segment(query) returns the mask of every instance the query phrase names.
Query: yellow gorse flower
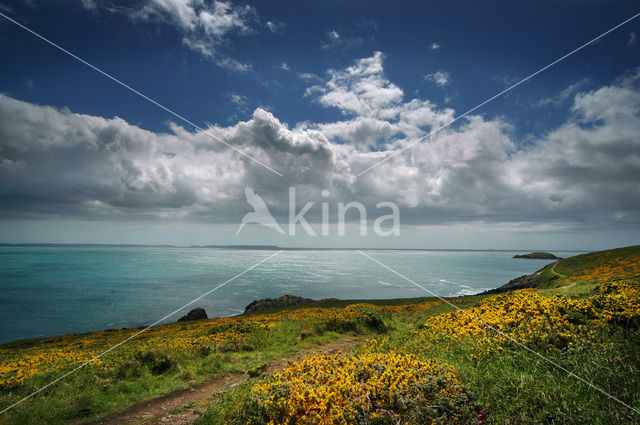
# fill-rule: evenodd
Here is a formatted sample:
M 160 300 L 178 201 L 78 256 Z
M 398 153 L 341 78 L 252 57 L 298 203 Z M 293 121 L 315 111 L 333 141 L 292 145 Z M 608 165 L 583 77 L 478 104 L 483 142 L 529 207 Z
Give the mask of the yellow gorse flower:
M 547 297 L 537 294 L 530 289 L 513 292 L 485 299 L 478 306 L 462 311 L 455 311 L 428 318 L 425 322 L 423 328 L 417 332 L 426 339 L 451 339 L 456 340 L 467 339 L 477 345 L 480 350 L 488 352 L 502 349 L 514 340 L 529 345 L 537 345 L 546 349 L 562 349 L 582 342 L 595 333 L 595 327 L 603 326 L 611 322 L 640 324 L 640 291 L 638 282 L 626 281 L 602 285 L 594 296 L 586 299 L 577 300 L 559 296 Z
M 414 355 L 392 352 L 388 353 L 366 353 L 362 355 L 318 355 L 309 357 L 254 385 L 251 390 L 251 395 L 258 403 L 267 417 L 269 425 L 284 424 L 340 424 L 361 423 L 362 419 L 384 415 L 399 423 L 405 413 L 416 406 L 436 406 L 466 400 L 464 389 L 452 368 L 438 362 L 420 360 Z
M 148 350 L 162 351 L 171 354 L 189 353 L 202 346 L 212 346 L 242 343 L 259 334 L 268 339 L 271 330 L 284 321 L 296 321 L 322 327 L 329 323 L 345 323 L 349 326 L 355 326 L 366 320 L 370 311 L 382 311 L 373 306 L 358 304 L 342 308 L 310 308 L 266 314 L 176 323 L 153 327 L 97 361 L 90 363 L 89 367 L 115 367 L 123 361 L 134 358 L 136 352 Z M 141 329 L 117 329 L 78 335 L 66 335 L 38 340 L 33 343 L 11 343 L 0 347 L 0 388 L 12 387 L 22 384 L 30 378 L 40 375 L 60 373 L 72 367 L 90 360 L 105 350 L 139 331 Z

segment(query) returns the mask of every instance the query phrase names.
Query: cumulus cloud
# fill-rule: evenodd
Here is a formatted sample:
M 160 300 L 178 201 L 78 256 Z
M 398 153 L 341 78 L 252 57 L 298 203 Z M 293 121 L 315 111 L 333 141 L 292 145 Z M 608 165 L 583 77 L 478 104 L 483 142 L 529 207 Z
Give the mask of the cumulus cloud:
M 510 162 L 510 173 L 515 183 L 529 186 L 528 197 L 535 199 L 551 211 L 570 212 L 578 216 L 603 215 L 609 219 L 637 222 L 640 205 L 640 118 L 640 71 L 636 71 L 622 78 L 616 84 L 602 87 L 596 90 L 576 95 L 572 105 L 573 116 L 567 123 L 554 130 L 536 144 L 515 154 Z
M 52 214 L 91 215 L 115 218 L 127 216 L 216 217 L 221 220 L 236 215 L 239 208 L 245 207 L 240 193 L 247 182 L 254 181 L 253 186 L 269 199 L 270 188 L 279 186 L 274 180 L 278 177 L 263 169 L 255 169 L 252 161 L 239 155 L 202 132 L 192 133 L 177 125 L 171 125 L 171 133 L 153 133 L 132 125 L 117 117 L 110 119 L 73 113 L 49 107 L 38 106 L 0 95 L 0 141 L 0 195 L 3 212 L 24 215 Z M 281 170 L 290 169 L 290 176 L 302 182 L 311 177 L 314 182 L 321 181 L 331 175 L 331 151 L 326 140 L 316 132 L 290 130 L 267 111 L 258 108 L 250 120 L 230 127 L 212 127 L 207 130 L 254 157 Z
M 384 77 L 382 63 L 383 56 L 381 52 L 375 52 L 372 57 L 358 60 L 354 65 L 343 70 L 329 70 L 330 80 L 323 86 L 313 86 L 307 91 L 321 94 L 317 101 L 324 106 L 338 108 L 345 114 L 374 115 L 387 106 L 398 103 L 402 100 L 403 91 L 397 86 Z
M 438 42 L 433 42 L 427 47 L 431 50 L 439 50 L 441 48 L 441 44 L 437 43 Z
M 438 71 L 433 73 L 427 74 L 423 77 L 427 80 L 435 83 L 439 86 L 442 87 L 449 83 L 450 79 L 450 74 L 447 72 L 442 71 Z
M 265 109 L 257 108 L 249 119 L 227 126 L 212 126 L 206 130 L 283 174 L 279 177 L 199 131 L 194 132 L 174 124 L 166 134 L 147 131 L 118 118 L 103 118 L 32 104 L 0 94 L 0 212 L 3 216 L 34 217 L 102 217 L 114 220 L 132 217 L 174 217 L 182 220 L 235 223 L 247 209 L 243 187 L 250 185 L 263 197 L 279 221 L 288 217 L 288 186 L 296 186 L 299 202 L 320 201 L 320 190 L 330 189 L 332 201 L 360 201 L 374 212 L 379 201 L 394 201 L 401 207 L 403 224 L 434 224 L 459 222 L 540 223 L 546 224 L 574 222 L 640 224 L 640 71 L 631 72 L 611 84 L 573 95 L 571 111 L 565 123 L 523 147 L 515 140 L 510 123 L 503 119 L 487 119 L 479 115 L 467 116 L 458 127 L 445 129 L 434 137 L 399 154 L 358 178 L 356 174 L 428 133 L 429 129 L 455 117 L 454 111 L 422 99 L 404 99 L 404 92 L 385 76 L 381 52 L 343 69 L 330 71 L 309 99 L 343 112 L 344 119 L 333 122 L 301 122 L 291 128 Z
M 439 126 L 453 118 L 453 110 L 449 109 L 438 110 L 434 104 L 427 100 L 413 99 L 405 102 L 403 90 L 388 79 L 384 73 L 383 62 L 384 58 L 381 52 L 375 52 L 371 57 L 358 60 L 351 66 L 341 70 L 329 70 L 327 81 L 307 88 L 307 94 L 323 106 L 337 108 L 349 119 L 331 123 L 306 123 L 307 127 L 317 129 L 330 138 L 344 141 L 360 149 L 378 148 L 387 149 L 400 145 L 410 139 L 422 136 L 425 130 Z
M 218 55 L 218 49 L 229 42 L 230 37 L 234 35 L 252 35 L 257 33 L 255 28 L 261 23 L 256 10 L 250 5 L 234 5 L 230 2 L 223 1 L 187 0 L 145 0 L 135 6 L 125 6 L 103 5 L 93 0 L 82 0 L 83 7 L 88 10 L 95 11 L 102 6 L 104 10 L 108 12 L 125 14 L 133 20 L 173 26 L 182 33 L 184 45 L 206 57 L 213 58 Z M 216 62 L 221 66 L 229 68 L 238 67 L 238 62 L 228 58 L 224 58 Z M 265 25 L 271 31 L 276 30 L 280 31 L 283 26 L 278 23 L 269 21 Z M 250 70 L 247 65 L 241 64 L 240 71 L 246 71 Z

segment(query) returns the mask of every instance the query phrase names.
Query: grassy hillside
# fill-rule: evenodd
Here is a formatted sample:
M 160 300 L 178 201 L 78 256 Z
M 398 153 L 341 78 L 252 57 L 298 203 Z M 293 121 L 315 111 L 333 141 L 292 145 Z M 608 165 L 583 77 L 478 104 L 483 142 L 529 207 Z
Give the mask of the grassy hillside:
M 566 369 L 626 404 L 640 408 L 640 246 L 570 257 L 551 264 L 531 276 L 536 288 L 491 295 L 461 297 L 450 300 L 462 311 L 433 298 L 358 302 L 333 300 L 276 312 L 194 322 L 185 322 L 155 327 L 1 416 L 0 424 L 84 423 L 142 401 L 217 377 L 247 371 L 246 380 L 205 405 L 199 405 L 199 424 L 281 423 L 302 424 L 348 423 L 368 424 L 475 423 L 480 419 L 484 423 L 558 424 L 569 423 L 640 423 L 640 415 L 582 381 L 567 375 Z M 0 407 L 5 407 L 139 330 L 122 329 L 13 343 L 0 346 Z M 281 360 L 307 349 L 355 339 L 364 343 L 353 355 L 320 354 L 288 364 Z M 260 376 L 276 362 L 285 369 Z
M 558 261 L 554 271 L 574 281 L 578 281 L 588 283 L 598 283 L 607 281 L 611 279 L 636 279 L 640 278 L 640 271 L 637 266 L 640 261 L 640 245 L 584 254 L 572 257 Z
M 606 282 L 612 279 L 640 279 L 640 270 L 637 266 L 640 262 L 640 245 L 595 252 L 575 256 L 559 260 L 549 264 L 531 275 L 523 276 L 514 280 L 494 292 L 501 292 L 514 288 L 519 289 L 526 288 L 558 288 L 578 284 L 583 287 Z

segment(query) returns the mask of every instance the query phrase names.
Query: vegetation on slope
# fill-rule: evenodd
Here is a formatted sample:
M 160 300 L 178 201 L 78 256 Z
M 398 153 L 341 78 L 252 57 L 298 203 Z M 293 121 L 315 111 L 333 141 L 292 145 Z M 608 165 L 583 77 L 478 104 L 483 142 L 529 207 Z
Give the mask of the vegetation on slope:
M 497 293 L 526 288 L 558 288 L 575 283 L 588 286 L 599 283 L 604 283 L 612 279 L 640 279 L 640 270 L 637 265 L 640 261 L 640 246 L 632 246 L 630 247 L 620 248 L 583 254 L 563 259 L 549 264 L 533 274 L 522 276 L 513 280 L 499 288 L 486 292 L 490 293 Z
M 273 314 L 176 323 L 152 328 L 107 354 L 35 397 L 31 398 L 0 416 L 0 424 L 57 424 L 79 422 L 116 410 L 121 410 L 136 402 L 193 385 L 226 373 L 247 370 L 298 351 L 302 348 L 338 339 L 346 335 L 385 332 L 385 321 L 378 313 L 365 306 L 354 305 L 343 309 L 312 309 L 289 311 Z M 0 407 L 8 406 L 112 346 L 137 333 L 141 329 L 120 329 L 77 335 L 67 335 L 39 340 L 21 341 L 0 346 Z
M 461 311 L 435 299 L 376 301 L 377 305 L 331 300 L 326 307 L 296 307 L 271 314 L 260 314 L 160 326 L 152 329 L 0 417 L 1 424 L 78 423 L 143 400 L 234 371 L 249 370 L 250 382 L 225 392 L 200 418 L 199 423 L 305 424 L 356 423 L 361 424 L 482 423 L 639 423 L 640 415 L 544 359 L 550 360 L 628 405 L 640 408 L 640 246 L 573 257 L 549 265 L 534 275 L 537 288 L 491 296 L 460 297 L 451 300 Z M 124 329 L 0 345 L 0 406 L 7 406 L 99 352 L 139 331 Z M 356 334 L 368 336 L 369 342 L 350 355 L 331 354 L 307 358 L 273 375 L 260 376 L 266 363 L 308 347 Z
M 370 424 L 475 423 L 469 417 L 477 414 L 479 423 L 563 424 L 568 423 L 639 423 L 640 415 L 626 406 L 640 407 L 640 265 L 637 247 L 591 255 L 589 260 L 568 261 L 563 272 L 568 274 L 554 282 L 560 289 L 522 290 L 491 297 L 466 297 L 454 301 L 465 311 L 455 310 L 442 302 L 420 312 L 396 312 L 392 317 L 403 326 L 395 329 L 385 336 L 374 338 L 356 354 L 344 357 L 346 364 L 366 365 L 366 373 L 359 370 L 336 371 L 330 360 L 325 364 L 296 363 L 284 374 L 267 377 L 228 394 L 201 418 L 200 424 L 230 423 L 275 424 L 323 424 L 346 423 Z M 456 392 L 441 391 L 445 396 L 435 401 L 426 396 L 419 402 L 413 402 L 409 384 L 392 386 L 397 404 L 381 402 L 373 388 L 368 393 L 370 398 L 356 398 L 351 402 L 355 409 L 347 420 L 327 407 L 351 395 L 353 391 L 335 390 L 336 378 L 346 388 L 376 387 L 367 381 L 380 382 L 378 370 L 393 370 L 393 361 L 376 355 L 407 356 L 423 362 L 432 362 L 446 369 L 450 375 L 440 372 L 441 383 L 453 376 L 459 385 Z M 415 383 L 424 371 L 410 368 Z M 271 389 L 272 396 L 265 399 L 265 388 Z M 567 371 L 574 373 L 586 381 L 570 376 Z M 373 365 L 367 362 L 371 355 L 376 359 Z M 238 411 L 245 412 L 240 417 L 232 413 Z M 318 382 L 317 375 L 327 378 Z

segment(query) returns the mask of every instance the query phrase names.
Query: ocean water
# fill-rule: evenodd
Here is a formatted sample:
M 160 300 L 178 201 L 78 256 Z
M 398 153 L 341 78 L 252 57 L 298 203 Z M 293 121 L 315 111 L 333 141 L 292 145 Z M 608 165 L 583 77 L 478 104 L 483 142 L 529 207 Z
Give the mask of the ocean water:
M 276 251 L 193 248 L 122 247 L 0 247 L 0 342 L 114 328 L 148 325 L 154 322 L 270 255 Z M 418 297 L 430 295 L 356 252 L 348 250 L 288 250 L 232 281 L 166 321 L 174 321 L 191 308 L 204 307 L 210 318 L 239 314 L 252 300 L 289 294 L 313 298 L 364 299 Z M 542 260 L 517 260 L 510 257 L 519 252 L 477 251 L 368 251 L 371 256 L 441 296 L 469 295 L 497 287 L 520 275 L 531 273 L 548 263 Z M 564 257 L 578 253 L 553 252 Z

